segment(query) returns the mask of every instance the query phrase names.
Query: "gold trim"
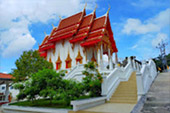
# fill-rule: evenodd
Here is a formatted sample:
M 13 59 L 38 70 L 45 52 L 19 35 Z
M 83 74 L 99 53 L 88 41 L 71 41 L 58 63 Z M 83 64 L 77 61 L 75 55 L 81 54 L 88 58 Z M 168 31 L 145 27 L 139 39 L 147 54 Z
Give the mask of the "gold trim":
M 94 56 L 94 52 L 93 50 L 93 55 L 91 59 L 91 61 L 96 62 L 95 55 Z
M 64 45 L 65 41 L 63 39 L 62 41 L 62 45 L 64 48 Z
M 68 55 L 65 61 L 67 66 L 68 65 L 68 67 L 67 68 L 71 68 L 71 62 L 72 62 L 72 60 L 70 56 L 70 53 L 68 48 Z M 68 63 L 68 64 L 67 64 Z
M 73 44 L 71 44 L 71 47 L 74 53 L 74 49 L 75 45 Z
M 83 57 L 82 57 L 80 52 L 80 48 L 78 48 L 78 53 L 76 59 L 76 63 L 77 63 L 79 59 L 79 63 L 82 64 L 82 61 Z
M 59 70 L 61 68 L 62 62 L 60 58 L 60 52 L 58 55 L 58 58 L 56 62 L 56 67 L 58 64 L 58 69 L 56 70 Z
M 49 62 L 52 63 L 51 57 L 50 55 Z

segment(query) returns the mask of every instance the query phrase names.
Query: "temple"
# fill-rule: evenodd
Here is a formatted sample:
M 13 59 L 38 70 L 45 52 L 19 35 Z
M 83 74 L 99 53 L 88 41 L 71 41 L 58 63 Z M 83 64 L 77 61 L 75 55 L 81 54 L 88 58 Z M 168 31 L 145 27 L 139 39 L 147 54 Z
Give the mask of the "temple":
M 112 56 L 114 52 L 115 54 L 115 58 L 117 62 L 117 53 L 118 51 L 116 45 L 111 27 L 109 16 L 109 12 L 110 8 L 108 10 L 104 15 L 100 17 L 96 17 L 96 7 L 93 12 L 87 15 L 86 14 L 85 6 L 83 10 L 83 11 L 80 12 L 71 16 L 60 20 L 58 27 L 53 26 L 53 27 L 52 31 L 50 35 L 46 35 L 42 43 L 39 47 L 39 49 L 40 55 L 53 64 L 54 68 L 57 70 L 64 69 L 68 69 L 73 67 L 79 64 L 85 64 L 90 61 L 93 61 L 97 63 L 102 70 L 103 66 L 103 55 L 106 54 L 108 55 L 109 67 L 111 69 L 113 69 Z

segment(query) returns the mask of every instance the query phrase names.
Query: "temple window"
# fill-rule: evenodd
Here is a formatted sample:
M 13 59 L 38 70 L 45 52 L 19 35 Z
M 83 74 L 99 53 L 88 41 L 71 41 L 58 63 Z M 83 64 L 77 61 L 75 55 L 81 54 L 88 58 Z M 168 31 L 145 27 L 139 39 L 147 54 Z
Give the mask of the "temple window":
M 70 57 L 70 56 L 69 52 L 68 55 L 65 61 L 66 63 L 66 68 L 71 68 L 71 64 L 72 60 Z
M 62 62 L 60 58 L 60 56 L 58 56 L 58 58 L 56 62 L 56 70 L 62 69 L 61 68 L 61 66 Z
M 82 61 L 83 57 L 81 56 L 80 49 L 78 50 L 78 54 L 76 58 L 76 65 L 79 61 L 80 64 L 82 64 Z

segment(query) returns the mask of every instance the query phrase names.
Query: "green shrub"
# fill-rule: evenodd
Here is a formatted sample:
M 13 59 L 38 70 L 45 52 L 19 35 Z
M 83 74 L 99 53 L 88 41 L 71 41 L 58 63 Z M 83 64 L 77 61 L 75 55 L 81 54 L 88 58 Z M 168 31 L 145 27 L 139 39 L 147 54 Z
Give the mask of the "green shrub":
M 103 80 L 102 76 L 101 75 L 96 67 L 97 67 L 97 64 L 94 62 L 89 62 L 89 63 L 84 65 L 85 71 L 84 69 L 83 74 L 86 76 L 84 77 L 82 82 L 85 88 L 83 89 L 85 89 L 87 93 L 89 93 L 90 96 L 93 97 L 101 96 L 101 84 Z

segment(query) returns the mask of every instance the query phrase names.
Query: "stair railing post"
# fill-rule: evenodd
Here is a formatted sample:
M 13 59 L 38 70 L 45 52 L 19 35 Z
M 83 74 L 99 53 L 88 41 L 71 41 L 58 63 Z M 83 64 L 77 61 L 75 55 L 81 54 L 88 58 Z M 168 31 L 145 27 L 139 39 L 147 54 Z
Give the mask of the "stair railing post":
M 101 87 L 101 95 L 103 96 L 107 96 L 108 90 L 107 81 L 107 77 L 105 76 L 103 76 L 103 81 Z

